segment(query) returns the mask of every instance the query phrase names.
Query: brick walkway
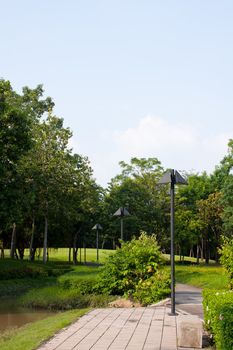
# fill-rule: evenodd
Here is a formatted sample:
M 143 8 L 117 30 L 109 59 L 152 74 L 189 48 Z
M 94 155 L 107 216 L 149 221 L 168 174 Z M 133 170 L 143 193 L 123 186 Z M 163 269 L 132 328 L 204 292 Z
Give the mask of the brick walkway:
M 83 316 L 76 322 L 56 335 L 49 341 L 37 349 L 39 350 L 93 350 L 178 350 L 177 345 L 176 317 L 167 315 L 171 309 L 161 305 L 161 307 L 119 308 L 96 309 Z M 182 350 L 186 350 L 184 347 Z

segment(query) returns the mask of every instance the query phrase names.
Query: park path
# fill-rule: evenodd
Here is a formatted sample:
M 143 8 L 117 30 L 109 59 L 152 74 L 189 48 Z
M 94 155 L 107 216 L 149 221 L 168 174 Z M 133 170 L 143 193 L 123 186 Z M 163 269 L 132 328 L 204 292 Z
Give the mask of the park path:
M 177 348 L 177 316 L 169 316 L 170 309 L 167 305 L 159 306 L 155 306 L 132 308 L 114 308 L 96 309 L 86 314 L 77 321 L 57 334 L 47 342 L 38 348 L 38 350 L 135 350 L 187 350 L 187 348 Z M 176 290 L 177 309 L 181 315 L 188 312 L 187 307 L 195 314 L 200 313 L 200 305 L 201 291 L 189 286 L 178 284 Z M 189 348 L 189 350 L 194 350 L 193 348 Z
M 177 283 L 176 286 L 176 306 L 178 310 L 181 310 L 190 314 L 199 316 L 203 321 L 203 314 L 202 299 L 203 301 L 202 294 L 202 289 L 188 285 L 184 284 Z

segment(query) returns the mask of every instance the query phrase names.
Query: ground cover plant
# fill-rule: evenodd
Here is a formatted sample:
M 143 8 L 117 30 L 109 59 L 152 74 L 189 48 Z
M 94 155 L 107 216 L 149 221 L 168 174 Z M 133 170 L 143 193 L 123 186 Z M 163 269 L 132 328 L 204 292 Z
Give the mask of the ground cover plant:
M 116 251 L 114 255 L 110 256 L 103 267 L 99 279 L 98 288 L 103 293 L 107 293 L 113 295 L 123 295 L 136 300 L 143 304 L 148 304 L 156 302 L 169 294 L 170 290 L 170 282 L 168 273 L 162 269 L 164 261 L 155 236 L 153 235 L 149 236 L 145 233 L 142 233 L 138 239 L 134 238 L 129 242 L 122 242 L 121 248 Z

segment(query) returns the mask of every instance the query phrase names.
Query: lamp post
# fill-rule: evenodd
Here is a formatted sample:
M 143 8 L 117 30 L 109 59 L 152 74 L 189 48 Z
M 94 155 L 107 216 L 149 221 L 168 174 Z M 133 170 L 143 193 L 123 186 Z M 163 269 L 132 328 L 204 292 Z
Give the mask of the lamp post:
M 171 244 L 171 252 L 170 256 L 171 264 L 171 315 L 176 315 L 175 310 L 175 272 L 174 251 L 174 237 L 175 225 L 174 214 L 175 210 L 174 210 L 175 188 L 175 184 L 179 184 L 183 185 L 187 184 L 186 180 L 176 171 L 173 169 L 168 171 L 167 171 L 158 182 L 158 184 L 170 184 L 170 209 L 171 217 L 170 222 Z
M 99 262 L 99 230 L 102 230 L 103 229 L 101 225 L 99 224 L 97 224 L 93 226 L 92 230 L 96 230 L 96 241 L 97 257 L 97 262 Z
M 121 221 L 121 240 L 125 239 L 124 238 L 123 227 L 123 220 L 125 216 L 130 216 L 130 214 L 126 208 L 125 207 L 121 207 L 112 215 L 115 216 L 120 217 Z

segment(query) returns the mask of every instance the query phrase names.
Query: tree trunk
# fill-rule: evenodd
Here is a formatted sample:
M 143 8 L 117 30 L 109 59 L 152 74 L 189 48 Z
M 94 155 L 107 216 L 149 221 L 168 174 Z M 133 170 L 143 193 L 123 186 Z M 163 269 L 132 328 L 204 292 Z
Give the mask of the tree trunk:
M 70 264 L 71 262 L 71 249 L 73 248 L 69 247 L 68 260 Z
M 200 248 L 198 243 L 197 245 L 197 251 L 196 255 L 197 253 L 196 258 L 196 262 L 199 266 L 199 252 Z
M 208 266 L 209 262 L 209 257 L 210 253 L 209 248 L 209 242 L 208 237 L 205 241 L 205 264 L 207 264 Z
M 179 243 L 178 247 L 179 251 L 179 258 L 181 262 L 182 258 L 181 247 Z
M 77 263 L 77 255 L 78 251 L 77 244 L 78 236 L 78 232 L 76 232 L 74 236 L 73 245 L 73 264 L 76 265 Z
M 12 233 L 11 240 L 11 245 L 10 256 L 13 260 L 14 259 L 16 251 L 16 225 L 17 224 L 13 223 Z
M 4 249 L 1 245 L 0 254 L 0 258 L 3 259 L 4 259 Z
M 104 248 L 104 244 L 105 246 L 106 240 L 104 236 L 101 247 L 103 251 Z
M 43 253 L 43 263 L 45 264 L 47 261 L 47 243 L 48 227 L 48 222 L 47 215 L 45 215 L 44 220 L 45 220 L 44 223 L 44 238 Z
M 31 231 L 30 249 L 29 250 L 30 254 L 29 259 L 30 261 L 34 261 L 35 253 L 35 249 L 33 247 L 34 240 L 35 224 L 35 219 L 33 214 L 32 226 Z
M 26 249 L 22 248 L 18 248 L 18 252 L 19 254 L 20 260 L 23 260 L 24 256 L 24 250 Z
M 4 248 L 3 241 L 0 240 L 0 259 L 4 259 Z
M 86 264 L 86 244 L 84 241 L 84 264 Z
M 204 257 L 204 240 L 202 236 L 201 243 L 201 260 L 203 263 Z

